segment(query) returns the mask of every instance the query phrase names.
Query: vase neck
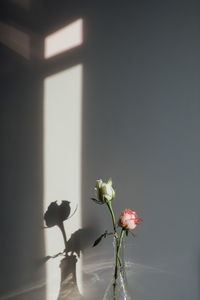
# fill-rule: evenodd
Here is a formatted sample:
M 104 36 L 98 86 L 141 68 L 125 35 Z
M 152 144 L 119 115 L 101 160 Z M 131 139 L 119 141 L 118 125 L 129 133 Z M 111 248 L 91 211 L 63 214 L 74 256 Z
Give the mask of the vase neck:
M 118 274 L 122 268 L 125 273 L 125 252 L 124 254 L 125 250 L 124 252 L 125 248 L 124 250 L 125 246 L 124 241 L 122 241 L 120 249 L 120 261 L 118 270 Z M 114 260 L 115 260 L 117 252 L 117 241 L 114 237 L 113 242 L 114 256 Z

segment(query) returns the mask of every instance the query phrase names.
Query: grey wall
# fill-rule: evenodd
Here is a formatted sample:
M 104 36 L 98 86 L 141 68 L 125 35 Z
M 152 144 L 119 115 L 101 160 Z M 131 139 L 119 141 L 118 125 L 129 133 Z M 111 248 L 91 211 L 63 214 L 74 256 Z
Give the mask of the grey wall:
M 39 19 L 35 20 L 34 14 L 28 19 L 24 14 L 6 7 L 1 20 L 12 20 L 43 34 L 65 21 L 83 17 L 84 21 L 85 42 L 84 49 L 77 57 L 76 61 L 83 62 L 84 67 L 83 106 L 83 171 L 83 226 L 92 225 L 99 234 L 111 226 L 110 217 L 105 207 L 100 207 L 89 201 L 89 197 L 93 195 L 93 187 L 97 178 L 106 179 L 111 176 L 116 190 L 116 200 L 112 201 L 117 215 L 126 207 L 136 210 L 143 219 L 143 224 L 136 229 L 136 238 L 127 240 L 127 260 L 133 263 L 128 269 L 129 283 L 135 299 L 144 300 L 167 299 L 199 299 L 200 254 L 199 225 L 199 193 L 200 141 L 199 137 L 200 119 L 200 89 L 199 85 L 200 61 L 200 9 L 198 1 L 145 1 L 91 1 L 55 4 L 51 1 L 41 1 L 41 6 L 37 6 Z M 45 70 L 41 68 L 34 70 L 11 51 L 1 45 L 1 94 L 2 133 L 1 137 L 2 151 L 2 183 L 1 234 L 3 241 L 1 245 L 1 273 L 2 293 L 16 288 L 27 282 L 31 282 L 44 277 L 44 273 L 34 265 L 34 261 L 43 256 L 43 242 L 39 224 L 42 225 L 42 168 L 42 135 L 41 130 L 42 118 L 41 73 Z M 111 256 L 111 241 L 104 241 L 96 250 L 86 249 L 84 259 L 86 286 L 91 283 L 97 299 L 102 299 L 103 290 L 112 271 L 106 264 Z M 28 299 L 38 299 L 38 293 L 44 297 L 44 290 L 29 295 Z M 104 266 L 102 270 L 98 263 Z
M 86 66 L 86 76 L 87 80 L 85 89 L 86 99 L 84 133 L 84 171 L 87 175 L 85 179 L 85 199 L 89 193 L 92 184 L 97 177 L 106 179 L 111 175 L 117 191 L 115 205 L 118 215 L 124 207 L 134 208 L 145 221 L 137 230 L 137 236 L 132 246 L 128 248 L 128 254 L 136 264 L 131 279 L 136 299 L 199 299 L 199 207 L 199 172 L 200 160 L 199 156 L 200 144 L 199 133 L 200 123 L 199 74 L 200 70 L 199 57 L 200 44 L 199 35 L 199 8 L 196 1 L 136 1 L 132 2 L 128 1 L 125 6 L 118 2 L 108 8 L 104 5 L 97 7 L 88 23 L 88 30 L 92 37 L 91 48 L 92 57 Z M 108 223 L 109 215 L 95 215 L 99 208 L 94 205 L 89 207 L 100 225 L 102 231 Z
M 40 82 L 39 78 L 25 66 L 21 65 L 20 61 L 13 58 L 13 54 L 7 50 L 6 52 L 2 45 L 0 50 L 1 62 L 1 98 L 0 102 L 1 138 L 1 203 L 0 218 L 1 222 L 0 231 L 1 238 L 0 255 L 1 282 L 0 287 L 0 294 L 10 298 L 4 299 L 36 299 L 44 297 L 44 284 L 42 287 L 42 283 L 44 276 L 44 269 L 39 265 L 39 261 L 44 255 L 44 250 L 42 214 L 42 142 L 42 109 Z M 33 288 L 37 286 L 37 290 Z

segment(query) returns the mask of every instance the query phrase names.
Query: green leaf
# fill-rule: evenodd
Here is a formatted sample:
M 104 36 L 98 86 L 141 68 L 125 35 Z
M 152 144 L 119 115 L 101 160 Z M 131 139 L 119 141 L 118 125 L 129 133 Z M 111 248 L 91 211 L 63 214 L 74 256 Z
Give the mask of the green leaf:
M 129 230 L 126 230 L 126 236 L 128 236 Z
M 92 200 L 96 203 L 100 205 L 105 204 L 99 200 L 98 200 L 94 198 L 89 198 Z
M 108 233 L 106 230 L 98 239 L 97 237 L 97 241 L 96 239 L 93 245 L 94 248 L 96 246 L 101 242 L 102 238 L 105 238 L 110 235 L 114 235 L 113 234 L 112 232 Z
M 101 241 L 104 236 L 104 234 L 103 234 L 96 240 L 95 241 L 93 245 L 93 247 L 97 246 Z

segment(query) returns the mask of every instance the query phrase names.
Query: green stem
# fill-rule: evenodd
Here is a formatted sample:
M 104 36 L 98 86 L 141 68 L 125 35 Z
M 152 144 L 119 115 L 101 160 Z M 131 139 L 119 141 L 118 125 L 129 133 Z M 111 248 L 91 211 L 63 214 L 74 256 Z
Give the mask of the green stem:
M 118 260 L 120 265 L 121 265 L 121 261 L 120 256 L 119 257 L 122 242 L 125 230 L 124 229 L 123 227 L 120 234 L 120 237 L 119 242 L 116 243 L 117 245 L 116 253 L 115 266 L 114 281 L 113 286 L 113 290 L 114 300 L 116 300 L 116 288 L 117 284 L 118 270 Z
M 110 200 L 106 202 L 107 205 L 111 214 L 112 218 L 113 225 L 114 231 L 115 234 L 116 232 L 116 222 L 114 213 L 112 208 L 111 201 Z
M 112 219 L 114 234 L 115 241 L 116 251 L 118 251 L 119 243 L 119 239 L 116 228 L 116 221 L 114 213 L 112 207 L 111 201 L 109 200 L 107 201 L 106 202 L 106 203 L 110 212 Z M 114 278 L 116 279 L 114 279 L 113 288 L 113 299 L 116 300 L 116 285 L 117 273 L 118 257 L 116 253 L 115 269 L 115 274 L 116 274 Z
M 120 256 L 119 257 L 122 242 L 125 230 L 122 228 L 120 235 L 120 239 L 118 236 L 116 228 L 116 221 L 114 213 L 112 208 L 111 201 L 106 201 L 106 203 L 109 209 L 112 219 L 113 227 L 114 231 L 114 235 L 116 246 L 116 250 L 115 267 L 114 279 L 113 288 L 113 299 L 115 300 L 117 299 L 116 296 L 117 277 L 118 275 L 118 262 L 121 268 L 122 265 L 122 262 Z

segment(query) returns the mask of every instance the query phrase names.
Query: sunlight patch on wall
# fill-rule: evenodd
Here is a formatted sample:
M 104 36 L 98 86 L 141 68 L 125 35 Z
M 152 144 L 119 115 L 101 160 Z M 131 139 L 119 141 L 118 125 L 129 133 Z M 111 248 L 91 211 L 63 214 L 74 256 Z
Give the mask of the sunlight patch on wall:
M 82 66 L 81 64 L 46 78 L 44 82 L 44 208 L 45 212 L 50 203 L 56 200 L 67 200 L 71 202 L 72 213 L 78 205 L 78 209 L 71 219 L 64 222 L 68 240 L 72 233 L 81 228 L 81 133 L 82 89 Z M 58 296 L 60 284 L 60 270 L 59 266 L 61 257 L 49 260 L 47 264 L 47 300 L 55 300 Z M 45 229 L 45 237 L 46 255 L 54 255 L 64 249 L 64 242 L 60 231 L 57 226 L 49 229 Z M 77 265 L 77 282 L 80 290 L 82 289 L 81 284 L 81 262 L 79 261 Z
M 0 42 L 4 44 L 6 46 L 22 56 L 27 59 L 30 59 L 30 37 L 24 32 L 10 25 L 0 22 Z
M 80 19 L 76 21 L 53 33 L 46 37 L 44 43 L 44 56 L 46 59 L 73 48 L 82 44 L 83 39 L 82 36 L 82 27 L 83 21 L 84 20 Z

